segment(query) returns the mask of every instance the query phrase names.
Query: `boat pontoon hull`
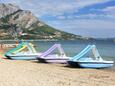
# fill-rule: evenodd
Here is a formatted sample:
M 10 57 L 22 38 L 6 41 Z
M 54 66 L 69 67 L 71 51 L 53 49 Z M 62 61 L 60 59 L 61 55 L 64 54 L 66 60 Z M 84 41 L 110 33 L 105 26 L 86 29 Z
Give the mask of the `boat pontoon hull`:
M 9 56 L 5 55 L 8 59 L 17 60 L 36 60 L 37 55 L 16 55 L 18 56 L 8 55 Z
M 68 62 L 66 61 L 70 58 L 66 57 L 61 57 L 54 55 L 49 55 L 51 56 L 44 57 L 40 57 L 36 58 L 40 61 L 38 62 L 47 63 L 62 63 L 63 64 Z
M 9 59 L 16 60 L 36 60 L 36 56 L 32 55 L 33 56 L 27 55 L 24 56 L 22 55 L 18 56 L 5 56 Z
M 50 59 L 46 58 L 36 58 L 40 61 L 38 62 L 47 63 L 59 63 L 63 64 L 67 63 L 67 61 L 68 59 L 56 58 L 48 58 Z
M 9 54 L 8 56 L 7 54 L 5 55 L 8 59 L 17 60 L 36 60 L 37 58 L 36 57 L 42 53 L 35 53 L 37 54 L 29 53 L 24 53 L 26 54 L 20 53 L 19 55 L 19 53 L 15 55 Z
M 68 61 L 68 63 L 71 67 L 75 67 L 88 68 L 105 68 L 112 67 L 114 65 L 113 62 L 114 61 L 110 61 L 98 62 L 78 62 L 80 61 L 76 62 L 72 61 Z

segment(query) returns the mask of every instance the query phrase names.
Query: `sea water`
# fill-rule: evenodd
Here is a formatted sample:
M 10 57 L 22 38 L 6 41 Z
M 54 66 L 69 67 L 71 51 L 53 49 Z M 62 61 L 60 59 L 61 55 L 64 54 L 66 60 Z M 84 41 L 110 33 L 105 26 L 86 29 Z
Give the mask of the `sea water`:
M 63 49 L 64 49 L 65 52 L 67 56 L 71 56 L 71 57 L 76 55 L 77 54 L 81 51 L 89 44 L 94 45 L 92 44 L 96 45 L 97 48 L 99 52 L 102 57 L 108 59 L 106 58 L 110 59 L 109 58 L 113 60 L 115 60 L 115 42 L 111 41 L 107 41 L 95 40 L 97 41 L 93 40 L 82 41 L 80 40 L 77 40 L 73 41 L 36 41 L 32 42 L 38 47 L 36 47 L 37 51 L 42 51 L 42 52 L 46 50 L 52 46 L 53 44 L 58 43 L 56 44 L 61 44 Z
M 75 40 L 71 41 L 66 40 L 62 41 L 28 41 L 31 42 L 34 44 L 35 44 L 35 46 L 36 50 L 40 52 L 44 52 L 45 51 L 53 45 L 57 43 L 57 44 L 61 44 L 61 45 L 64 50 L 66 54 L 66 55 L 71 57 L 74 56 L 84 49 L 86 46 L 90 44 L 93 45 L 93 44 L 96 45 L 97 48 L 100 54 L 103 58 L 113 60 L 115 61 L 115 43 L 114 41 L 102 40 Z M 15 41 L 2 41 L 2 43 L 10 43 L 8 44 L 12 43 L 15 43 Z

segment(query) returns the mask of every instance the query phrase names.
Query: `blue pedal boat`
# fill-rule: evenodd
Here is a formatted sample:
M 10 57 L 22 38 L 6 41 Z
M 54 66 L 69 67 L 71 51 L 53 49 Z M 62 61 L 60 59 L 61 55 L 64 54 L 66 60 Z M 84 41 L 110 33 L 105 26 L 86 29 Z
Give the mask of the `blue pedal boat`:
M 103 68 L 112 67 L 114 65 L 114 61 L 107 61 L 103 59 L 102 58 L 99 53 L 95 45 L 88 45 L 87 47 L 78 54 L 76 56 L 72 57 L 68 60 L 68 64 L 72 67 L 76 67 L 89 68 Z M 92 52 L 94 56 L 94 58 L 85 56 L 89 51 L 93 51 Z

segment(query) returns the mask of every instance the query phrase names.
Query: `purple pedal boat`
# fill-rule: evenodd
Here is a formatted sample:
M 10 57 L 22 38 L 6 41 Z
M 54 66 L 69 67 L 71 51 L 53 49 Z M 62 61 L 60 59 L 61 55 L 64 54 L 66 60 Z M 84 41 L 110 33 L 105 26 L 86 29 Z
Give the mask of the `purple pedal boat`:
M 66 61 L 70 58 L 66 56 L 62 47 L 61 48 L 61 44 L 54 44 L 53 46 L 43 53 L 36 58 L 40 61 L 38 62 L 49 63 L 62 63 L 63 64 L 68 62 Z M 51 54 L 55 49 L 59 49 L 58 50 L 60 54 Z

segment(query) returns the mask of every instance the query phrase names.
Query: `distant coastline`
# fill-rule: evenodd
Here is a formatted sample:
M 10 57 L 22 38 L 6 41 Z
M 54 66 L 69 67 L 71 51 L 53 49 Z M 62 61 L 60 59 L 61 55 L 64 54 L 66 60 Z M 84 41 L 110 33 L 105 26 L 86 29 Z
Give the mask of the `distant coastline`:
M 91 38 L 87 39 L 83 38 L 85 39 L 69 39 L 71 40 L 67 39 L 69 40 L 63 39 L 64 40 L 54 39 L 25 39 L 19 40 L 21 39 L 17 40 L 12 40 L 10 39 L 6 40 L 8 39 L 0 40 L 0 42 L 3 41 L 75 41 L 80 40 L 84 41 L 91 40 L 104 41 L 111 41 L 115 42 L 115 39 L 113 38 Z

